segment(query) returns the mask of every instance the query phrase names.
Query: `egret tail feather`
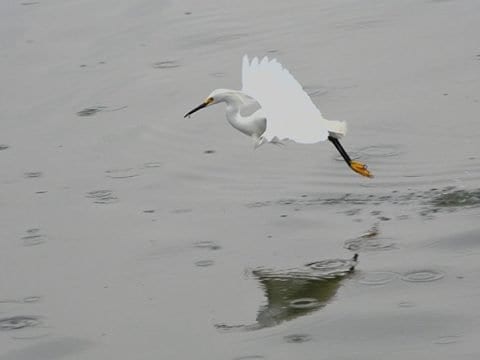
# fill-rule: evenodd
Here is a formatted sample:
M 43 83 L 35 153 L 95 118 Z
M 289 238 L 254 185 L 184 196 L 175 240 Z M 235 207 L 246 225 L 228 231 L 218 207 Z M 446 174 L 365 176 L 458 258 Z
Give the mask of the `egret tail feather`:
M 338 138 L 338 139 L 346 135 L 347 131 L 347 124 L 345 121 L 327 120 L 327 126 L 329 133 L 329 135 Z

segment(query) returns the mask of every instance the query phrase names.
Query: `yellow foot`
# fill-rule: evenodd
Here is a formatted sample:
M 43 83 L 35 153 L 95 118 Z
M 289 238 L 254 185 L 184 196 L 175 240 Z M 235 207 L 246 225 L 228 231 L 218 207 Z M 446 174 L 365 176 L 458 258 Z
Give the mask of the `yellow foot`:
M 372 178 L 374 177 L 372 173 L 368 170 L 366 165 L 362 163 L 355 161 L 351 160 L 350 165 L 351 169 L 361 175 L 367 177 Z

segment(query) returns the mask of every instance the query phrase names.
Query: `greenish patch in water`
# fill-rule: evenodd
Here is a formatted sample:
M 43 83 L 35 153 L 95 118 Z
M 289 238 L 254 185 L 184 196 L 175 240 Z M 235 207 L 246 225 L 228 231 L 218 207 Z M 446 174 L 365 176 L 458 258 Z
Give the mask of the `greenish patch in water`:
M 349 216 L 359 215 L 368 206 L 375 206 L 375 210 L 370 212 L 370 215 L 377 216 L 377 220 L 384 221 L 391 220 L 391 217 L 383 215 L 382 211 L 378 209 L 378 206 L 386 205 L 405 206 L 410 206 L 414 205 L 418 210 L 419 215 L 423 217 L 432 217 L 433 214 L 444 211 L 457 211 L 466 208 L 480 206 L 480 189 L 458 189 L 452 186 L 440 188 L 432 188 L 428 190 L 423 190 L 415 191 L 409 189 L 405 192 L 400 192 L 395 190 L 388 194 L 355 194 L 349 193 L 333 195 L 327 193 L 325 196 L 309 198 L 302 194 L 299 198 L 280 199 L 275 201 L 266 201 L 247 204 L 248 208 L 259 208 L 269 206 L 295 206 L 296 210 L 312 206 L 335 206 L 342 207 L 349 206 L 350 208 L 343 211 L 343 213 Z
M 457 190 L 440 194 L 434 197 L 431 201 L 431 205 L 438 207 L 461 207 L 480 206 L 480 189 L 475 190 Z

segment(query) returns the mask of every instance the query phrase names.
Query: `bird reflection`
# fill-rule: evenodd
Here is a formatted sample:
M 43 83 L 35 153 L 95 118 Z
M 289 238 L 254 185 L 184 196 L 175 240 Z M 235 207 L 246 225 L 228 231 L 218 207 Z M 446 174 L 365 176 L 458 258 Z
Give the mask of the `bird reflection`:
M 285 270 L 256 269 L 253 274 L 259 282 L 267 300 L 266 304 L 261 306 L 257 314 L 256 323 L 248 325 L 216 325 L 222 329 L 233 329 L 254 330 L 275 326 L 283 322 L 292 320 L 319 310 L 332 301 L 341 285 L 341 282 L 353 272 L 357 263 L 358 256 L 356 253 L 352 259 L 341 259 L 327 260 L 310 263 L 298 268 Z

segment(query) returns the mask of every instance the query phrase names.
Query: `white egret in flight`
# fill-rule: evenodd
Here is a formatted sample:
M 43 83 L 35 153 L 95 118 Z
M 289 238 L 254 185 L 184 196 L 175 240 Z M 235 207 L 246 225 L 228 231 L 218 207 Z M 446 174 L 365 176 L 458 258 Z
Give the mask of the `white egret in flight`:
M 205 107 L 222 102 L 226 103 L 226 118 L 231 125 L 241 132 L 253 138 L 257 147 L 267 142 L 280 143 L 284 140 L 292 140 L 298 143 L 310 144 L 328 140 L 333 144 L 350 168 L 361 175 L 369 178 L 374 177 L 364 164 L 351 159 L 338 140 L 346 134 L 346 122 L 325 119 L 296 79 L 275 59 L 269 60 L 267 56 L 260 60 L 256 56 L 251 62 L 245 54 L 242 65 L 242 90 L 216 89 L 209 95 L 203 103 L 187 113 L 184 117 L 188 117 L 195 112 Z

